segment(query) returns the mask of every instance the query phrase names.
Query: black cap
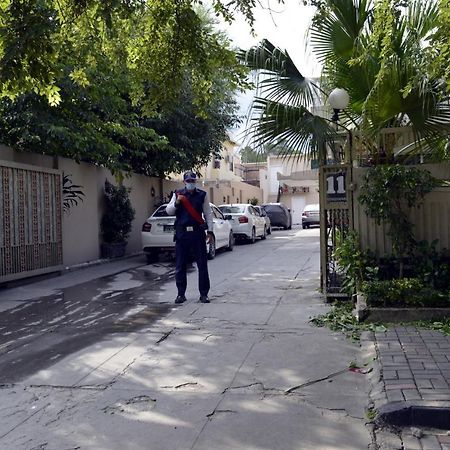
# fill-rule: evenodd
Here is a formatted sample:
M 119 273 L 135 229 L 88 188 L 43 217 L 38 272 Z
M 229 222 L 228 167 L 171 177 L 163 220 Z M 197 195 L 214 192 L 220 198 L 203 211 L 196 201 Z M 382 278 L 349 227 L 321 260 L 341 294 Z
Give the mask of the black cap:
M 197 176 L 194 172 L 190 171 L 188 171 L 184 173 L 183 178 L 184 181 L 191 180 L 197 180 Z

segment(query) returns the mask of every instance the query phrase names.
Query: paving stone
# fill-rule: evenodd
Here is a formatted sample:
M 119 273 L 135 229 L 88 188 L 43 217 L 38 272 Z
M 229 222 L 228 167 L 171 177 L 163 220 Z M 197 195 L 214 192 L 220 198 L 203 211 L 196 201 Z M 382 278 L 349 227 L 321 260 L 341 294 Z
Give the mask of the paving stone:
M 411 379 L 413 378 L 411 370 L 406 370 L 407 369 L 403 370 L 398 370 L 396 371 L 398 378 L 403 380 L 406 379 Z
M 404 397 L 406 401 L 419 400 L 420 400 L 423 398 L 417 389 L 403 389 L 402 392 Z
M 402 444 L 401 440 L 398 436 L 385 430 L 381 430 L 376 433 L 376 438 L 378 446 L 380 450 L 402 450 Z
M 434 388 L 438 389 L 442 389 L 449 388 L 448 383 L 445 381 L 437 380 L 433 380 L 432 378 L 431 382 Z
M 398 371 L 392 370 L 383 370 L 383 374 L 382 375 L 383 379 L 388 380 L 398 379 Z
M 422 447 L 419 439 L 413 436 L 409 435 L 402 434 L 402 438 L 404 449 L 405 450 L 422 450 Z
M 415 389 L 416 387 L 417 386 L 413 383 L 407 384 L 390 384 L 391 381 L 387 381 L 385 386 L 386 390 L 396 390 L 411 389 Z
M 436 436 L 430 435 L 426 435 L 421 438 L 421 442 L 423 450 L 441 450 L 441 446 Z
M 427 379 L 417 379 L 416 377 L 415 381 L 418 388 L 423 389 L 432 389 L 433 387 L 431 380 Z
M 448 435 L 438 435 L 438 441 L 442 444 L 450 444 L 450 436 Z
M 386 394 L 389 402 L 390 401 L 403 401 L 404 399 L 404 397 L 401 390 L 389 390 L 391 391 L 387 391 Z

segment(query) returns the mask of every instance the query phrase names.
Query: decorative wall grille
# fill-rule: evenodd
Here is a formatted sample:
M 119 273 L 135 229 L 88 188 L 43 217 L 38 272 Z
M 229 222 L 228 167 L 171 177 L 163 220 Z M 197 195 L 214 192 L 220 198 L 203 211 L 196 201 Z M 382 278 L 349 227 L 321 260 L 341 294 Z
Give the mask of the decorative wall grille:
M 62 264 L 62 186 L 60 171 L 9 162 L 0 161 L 0 283 L 19 278 L 36 275 L 58 269 Z

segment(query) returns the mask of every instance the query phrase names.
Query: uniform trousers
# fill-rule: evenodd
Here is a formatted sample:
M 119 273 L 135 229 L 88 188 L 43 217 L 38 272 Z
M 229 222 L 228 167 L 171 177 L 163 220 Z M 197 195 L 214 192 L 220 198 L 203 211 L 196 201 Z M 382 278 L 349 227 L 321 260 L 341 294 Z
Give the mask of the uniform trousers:
M 204 230 L 186 231 L 178 231 L 177 229 L 175 240 L 176 266 L 176 273 L 175 278 L 178 291 L 178 295 L 185 295 L 187 284 L 187 264 L 191 255 L 194 255 L 198 270 L 198 287 L 201 296 L 207 296 L 210 288 L 210 284 L 207 261 L 206 239 Z

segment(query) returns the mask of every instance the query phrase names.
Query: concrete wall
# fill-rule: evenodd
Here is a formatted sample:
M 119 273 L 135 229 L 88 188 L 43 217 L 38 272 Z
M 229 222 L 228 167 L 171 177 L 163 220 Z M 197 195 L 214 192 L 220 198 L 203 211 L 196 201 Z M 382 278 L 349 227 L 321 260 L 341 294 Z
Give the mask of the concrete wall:
M 63 215 L 63 265 L 69 266 L 99 259 L 101 242 L 100 225 L 103 208 L 103 192 L 105 180 L 117 185 L 118 183 L 109 171 L 103 168 L 85 163 L 79 164 L 72 160 L 64 158 L 55 158 L 43 155 L 16 152 L 8 148 L 0 146 L 0 159 L 43 167 L 59 169 L 63 173 L 70 175 L 73 183 L 82 186 L 81 190 L 85 193 L 84 200 Z M 154 210 L 160 199 L 160 192 L 162 185 L 159 179 L 134 174 L 123 181 L 124 186 L 131 188 L 130 199 L 136 213 L 127 247 L 127 254 L 138 253 L 141 249 L 141 228 L 144 221 Z M 152 197 L 152 186 L 156 192 Z
M 103 200 L 103 192 L 105 180 L 118 184 L 111 172 L 103 168 L 85 163 L 77 163 L 71 159 L 28 153 L 20 153 L 0 145 L 0 159 L 10 161 L 42 167 L 59 169 L 62 173 L 70 175 L 73 183 L 80 186 L 85 195 L 84 200 L 64 213 L 62 222 L 63 250 L 63 265 L 69 266 L 99 259 L 101 242 L 100 225 L 104 207 Z M 165 180 L 135 174 L 122 180 L 125 186 L 131 188 L 130 199 L 136 213 L 127 247 L 127 255 L 141 251 L 141 228 L 143 223 L 162 201 L 169 201 L 171 192 L 184 186 L 181 181 Z M 228 181 L 218 187 L 214 184 L 202 186 L 201 179 L 198 186 L 204 189 L 211 195 L 210 187 L 215 204 L 223 203 L 223 198 L 234 201 L 238 198 L 245 203 L 254 196 L 262 203 L 262 191 L 258 188 L 239 181 Z

